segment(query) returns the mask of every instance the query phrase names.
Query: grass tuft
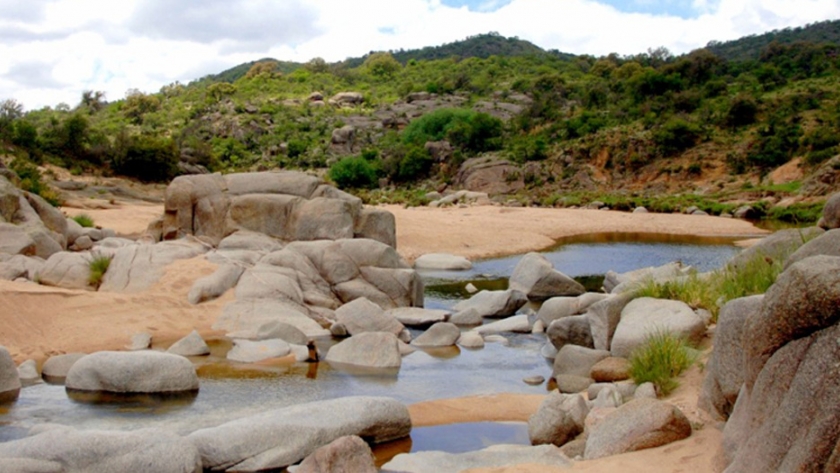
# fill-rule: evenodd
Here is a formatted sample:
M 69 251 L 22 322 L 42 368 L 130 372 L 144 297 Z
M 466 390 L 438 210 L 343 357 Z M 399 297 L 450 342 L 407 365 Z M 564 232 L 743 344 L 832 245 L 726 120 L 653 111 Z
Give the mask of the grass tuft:
M 694 309 L 702 308 L 708 310 L 712 315 L 712 320 L 716 322 L 721 308 L 728 301 L 747 296 L 765 293 L 783 270 L 783 258 L 774 259 L 760 255 L 736 267 L 727 266 L 706 276 L 693 274 L 685 278 L 663 282 L 648 281 L 641 286 L 635 294 L 638 297 L 648 297 L 683 301 Z
M 685 340 L 669 332 L 657 331 L 647 337 L 645 343 L 634 351 L 629 360 L 631 365 L 630 372 L 632 378 L 637 385 L 647 382 L 653 383 L 661 396 L 666 396 L 680 385 L 675 378 L 697 361 L 696 352 L 689 347 Z
M 82 213 L 72 217 L 72 219 L 78 223 L 78 224 L 84 228 L 93 228 L 95 225 L 94 221 L 92 217 L 86 214 Z
M 109 267 L 111 261 L 111 257 L 99 255 L 93 258 L 89 264 L 89 276 L 88 281 L 91 286 L 98 288 L 101 284 L 103 278 Z

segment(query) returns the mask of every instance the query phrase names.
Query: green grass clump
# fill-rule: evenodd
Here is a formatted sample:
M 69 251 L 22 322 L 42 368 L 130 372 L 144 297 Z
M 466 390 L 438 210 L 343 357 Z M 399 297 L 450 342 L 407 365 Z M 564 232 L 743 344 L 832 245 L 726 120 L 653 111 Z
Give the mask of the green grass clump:
M 89 262 L 89 276 L 88 281 L 91 286 L 98 288 L 101 284 L 103 278 L 109 267 L 111 260 L 111 258 L 107 256 L 96 256 Z
M 647 337 L 645 343 L 634 351 L 629 360 L 631 365 L 630 372 L 632 378 L 637 385 L 647 382 L 653 383 L 660 395 L 665 396 L 674 390 L 679 384 L 675 378 L 696 362 L 696 353 L 688 345 L 684 339 L 669 332 L 657 331 Z
M 648 281 L 635 292 L 636 297 L 648 297 L 683 301 L 694 309 L 702 308 L 708 310 L 712 315 L 712 320 L 716 322 L 721 308 L 728 301 L 747 296 L 765 293 L 783 270 L 783 262 L 786 258 L 773 259 L 758 254 L 756 257 L 736 267 L 728 266 L 714 272 L 709 276 L 702 277 L 696 274 L 680 279 L 662 282 Z
M 76 222 L 81 226 L 85 228 L 93 228 L 95 225 L 94 221 L 92 217 L 83 213 L 72 217 L 72 219 Z

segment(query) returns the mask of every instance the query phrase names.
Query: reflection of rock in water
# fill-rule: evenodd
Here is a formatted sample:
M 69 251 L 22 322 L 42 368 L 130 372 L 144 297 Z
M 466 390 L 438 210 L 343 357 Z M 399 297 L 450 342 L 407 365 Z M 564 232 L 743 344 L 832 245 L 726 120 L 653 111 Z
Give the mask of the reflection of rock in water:
M 120 405 L 126 407 L 146 407 L 150 408 L 159 407 L 164 405 L 168 408 L 178 408 L 190 406 L 194 401 L 198 395 L 199 390 L 162 393 L 117 393 L 101 391 L 85 391 L 81 390 L 67 389 L 67 395 L 72 401 L 83 404 L 102 405 L 106 404 L 115 405 Z

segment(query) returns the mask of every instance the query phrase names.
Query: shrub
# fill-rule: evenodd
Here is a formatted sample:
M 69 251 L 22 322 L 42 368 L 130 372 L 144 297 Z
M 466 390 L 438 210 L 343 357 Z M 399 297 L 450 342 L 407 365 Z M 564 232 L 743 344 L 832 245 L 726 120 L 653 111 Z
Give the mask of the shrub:
M 696 354 L 687 344 L 684 339 L 669 332 L 658 331 L 648 336 L 644 344 L 632 353 L 629 361 L 631 365 L 630 372 L 632 378 L 637 385 L 647 382 L 653 383 L 656 387 L 659 394 L 663 396 L 667 395 L 679 385 L 675 378 L 692 365 L 696 360 Z
M 680 153 L 694 146 L 700 134 L 700 127 L 683 119 L 674 117 L 670 119 L 663 125 L 653 132 L 653 139 L 661 156 L 669 156 Z
M 93 257 L 89 264 L 89 274 L 88 283 L 97 289 L 101 284 L 103 278 L 109 267 L 111 261 L 110 257 L 102 255 Z
M 415 119 L 403 130 L 402 141 L 406 144 L 422 146 L 429 141 L 449 140 L 454 146 L 472 152 L 481 152 L 499 149 L 501 145 L 501 139 L 503 126 L 500 120 L 487 114 L 465 109 L 440 109 Z
M 396 179 L 400 181 L 411 181 L 427 177 L 433 165 L 433 159 L 425 149 L 413 146 L 408 149 L 404 156 L 400 161 Z
M 86 214 L 82 213 L 72 217 L 72 219 L 84 228 L 92 228 L 95 226 L 93 218 Z
M 339 187 L 343 189 L 351 189 L 372 188 L 376 186 L 378 181 L 378 173 L 377 168 L 374 164 L 363 157 L 359 156 L 355 156 L 342 159 L 333 164 L 328 171 L 328 176 Z
M 167 138 L 159 138 L 148 135 L 129 136 L 125 133 L 118 135 L 115 154 L 111 158 L 111 167 L 113 171 L 124 176 L 133 177 L 145 182 L 164 182 L 170 180 L 176 175 L 177 169 L 176 164 L 179 158 L 179 152 L 174 142 Z
M 60 197 L 56 192 L 43 182 L 41 174 L 37 166 L 33 163 L 25 159 L 18 157 L 13 160 L 10 164 L 10 169 L 16 173 L 20 179 L 19 187 L 23 190 L 39 195 L 53 206 L 59 206 L 62 202 Z

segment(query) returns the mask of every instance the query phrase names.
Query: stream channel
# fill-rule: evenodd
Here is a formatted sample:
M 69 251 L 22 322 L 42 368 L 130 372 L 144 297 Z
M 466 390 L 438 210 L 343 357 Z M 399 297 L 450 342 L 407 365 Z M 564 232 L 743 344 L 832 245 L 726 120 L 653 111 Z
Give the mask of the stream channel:
M 23 389 L 17 402 L 9 406 L 0 406 L 0 442 L 25 437 L 30 427 L 44 423 L 66 424 L 81 429 L 128 430 L 149 427 L 162 428 L 183 434 L 202 428 L 294 404 L 354 395 L 374 395 L 391 397 L 407 404 L 430 400 L 475 395 L 502 393 L 546 394 L 547 385 L 529 386 L 522 379 L 534 375 L 551 376 L 551 362 L 540 355 L 540 349 L 546 340 L 543 334 L 504 334 L 511 344 L 487 343 L 483 349 L 470 350 L 457 347 L 418 351 L 404 358 L 398 375 L 360 375 L 334 369 L 327 363 L 310 363 L 247 365 L 231 363 L 224 358 L 231 342 L 210 339 L 211 356 L 193 358 L 201 381 L 199 393 L 189 397 L 168 398 L 144 396 L 115 402 L 68 397 L 62 385 L 40 384 Z M 607 270 L 621 272 L 678 261 L 702 271 L 717 269 L 739 250 L 731 239 L 686 237 L 648 234 L 595 234 L 566 240 L 543 252 L 556 269 L 582 282 L 590 290 L 597 290 Z M 501 443 L 528 444 L 527 425 L 523 423 L 485 423 L 414 428 L 410 438 L 386 449 L 388 457 L 400 452 L 429 450 L 470 451 Z M 480 289 L 506 289 L 507 281 L 521 255 L 477 261 L 469 271 L 421 271 L 426 287 L 425 307 L 433 309 L 447 309 L 468 296 L 464 286 L 470 282 Z M 318 340 L 317 347 L 324 354 L 334 340 Z M 422 332 L 411 330 L 415 337 Z

